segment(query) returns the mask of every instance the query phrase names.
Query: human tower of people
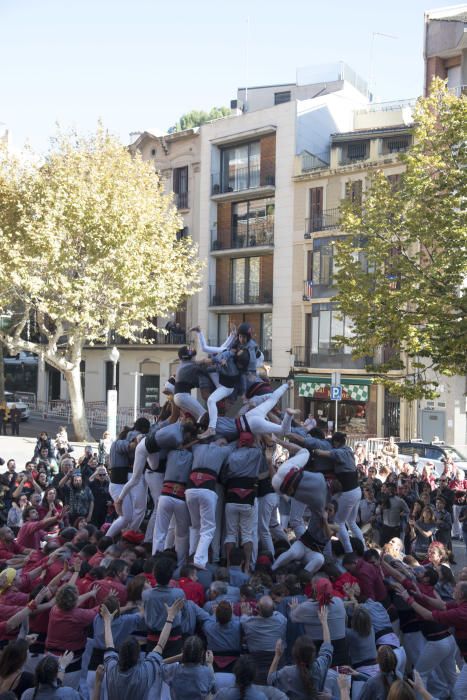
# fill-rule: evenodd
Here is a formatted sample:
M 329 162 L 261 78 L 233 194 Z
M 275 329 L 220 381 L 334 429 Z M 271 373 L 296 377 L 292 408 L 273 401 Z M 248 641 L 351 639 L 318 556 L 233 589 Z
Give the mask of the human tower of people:
M 342 432 L 327 437 L 313 418 L 300 422 L 299 412 L 279 407 L 293 381 L 273 389 L 263 368 L 264 359 L 248 324 L 240 324 L 221 347 L 208 346 L 200 328 L 192 329 L 208 359 L 197 360 L 194 348 L 182 346 L 176 376 L 165 385 L 166 403 L 154 424 L 141 417 L 112 442 L 106 437 L 96 458 L 90 451 L 76 464 L 62 436 L 57 465 L 50 463 L 48 437 L 41 434 L 36 457 L 20 477 L 11 458 L 2 482 L 4 497 L 11 496 L 16 523 L 0 527 L 0 699 L 84 698 L 116 700 L 122 698 L 193 700 L 215 697 L 226 700 L 333 698 L 359 700 L 466 699 L 467 689 L 467 569 L 454 580 L 447 543 L 437 541 L 436 534 L 446 532 L 446 494 L 433 483 L 433 519 L 425 515 L 431 506 L 423 501 L 427 480 L 408 464 L 393 470 L 360 452 L 357 461 Z M 457 524 L 467 533 L 467 509 L 459 502 Z M 238 400 L 241 407 L 232 418 L 225 402 Z M 465 496 L 465 481 L 450 489 Z M 206 406 L 191 393 L 198 389 Z

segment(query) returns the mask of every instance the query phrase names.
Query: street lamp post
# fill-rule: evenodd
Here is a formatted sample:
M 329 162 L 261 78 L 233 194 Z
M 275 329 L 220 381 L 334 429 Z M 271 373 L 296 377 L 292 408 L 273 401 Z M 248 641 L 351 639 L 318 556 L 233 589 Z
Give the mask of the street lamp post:
M 133 418 L 135 422 L 137 418 L 138 408 L 138 377 L 144 376 L 143 375 L 143 373 L 138 371 L 134 371 L 129 373 L 131 374 L 129 375 L 134 376 L 134 403 Z
M 116 439 L 117 417 L 117 403 L 118 403 L 116 374 L 118 361 L 120 356 L 118 349 L 114 346 L 109 354 L 109 358 L 113 365 L 112 389 L 107 390 L 107 431 L 109 432 L 112 439 Z

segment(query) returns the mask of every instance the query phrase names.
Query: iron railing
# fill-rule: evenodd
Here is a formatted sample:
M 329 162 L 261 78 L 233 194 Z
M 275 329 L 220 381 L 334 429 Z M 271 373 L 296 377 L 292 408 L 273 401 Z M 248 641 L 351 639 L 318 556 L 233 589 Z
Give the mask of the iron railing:
M 364 369 L 367 364 L 370 364 L 372 358 L 364 358 L 354 359 L 351 354 L 344 353 L 341 348 L 330 348 L 317 353 L 312 352 L 311 347 L 301 346 L 295 346 L 292 351 L 295 358 L 294 363 L 296 367 L 310 367 L 325 369 Z
M 176 193 L 175 196 L 175 202 L 178 209 L 187 209 L 189 208 L 188 199 L 188 192 L 182 192 L 180 193 Z
M 240 233 L 232 231 L 226 235 L 222 235 L 217 229 L 211 229 L 211 250 L 233 249 L 264 246 L 274 246 L 274 218 L 268 220 L 249 225 L 247 233 Z
M 257 284 L 248 284 L 243 283 L 237 284 L 230 283 L 225 289 L 215 285 L 210 287 L 210 306 L 237 305 L 245 305 L 272 304 L 273 297 L 272 288 L 264 288 Z
M 311 233 L 335 229 L 339 228 L 340 214 L 339 208 L 334 208 L 319 212 L 315 212 L 309 217 L 305 219 L 305 238 L 308 238 Z
M 232 169 L 227 173 L 219 172 L 211 174 L 211 191 L 212 195 L 241 191 L 256 188 L 260 186 L 260 166 L 259 165 L 251 165 L 248 167 Z
M 304 173 L 319 169 L 328 168 L 329 166 L 329 161 L 326 161 L 315 155 L 304 151 L 301 155 L 301 171 Z M 328 157 L 328 154 L 324 154 L 322 155 Z
M 161 328 L 156 329 L 147 329 L 141 332 L 138 336 L 144 344 L 149 340 L 151 344 L 160 345 L 183 345 L 186 341 L 186 333 L 185 329 L 180 329 L 180 331 L 166 331 Z M 127 345 L 138 344 L 138 340 L 129 340 L 118 334 L 112 331 L 109 334 L 107 345 Z

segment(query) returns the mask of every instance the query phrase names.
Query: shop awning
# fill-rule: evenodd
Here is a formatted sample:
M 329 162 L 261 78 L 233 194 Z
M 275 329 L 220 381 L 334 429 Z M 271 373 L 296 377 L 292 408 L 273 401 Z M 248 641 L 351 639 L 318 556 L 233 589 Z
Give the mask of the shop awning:
M 298 383 L 299 397 L 330 400 L 330 396 L 331 378 L 311 375 L 295 375 L 294 380 Z M 362 378 L 344 377 L 340 379 L 343 390 L 343 401 L 357 401 L 364 402 L 368 401 L 369 395 L 369 387 L 372 382 L 371 378 Z

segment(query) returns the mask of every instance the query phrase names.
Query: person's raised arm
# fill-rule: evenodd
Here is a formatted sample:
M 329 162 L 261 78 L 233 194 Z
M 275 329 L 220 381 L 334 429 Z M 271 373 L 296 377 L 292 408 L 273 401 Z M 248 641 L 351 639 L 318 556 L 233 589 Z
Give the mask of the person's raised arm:
M 91 700 L 100 700 L 104 676 L 105 674 L 105 667 L 101 664 L 97 666 L 95 673 L 95 681 L 92 695 Z
M 185 603 L 185 598 L 178 598 L 170 607 L 165 604 L 167 612 L 167 618 L 164 626 L 160 634 L 158 642 L 153 651 L 162 654 L 171 633 L 174 620 L 176 616 L 182 609 Z
M 331 639 L 330 632 L 328 624 L 328 606 L 324 606 L 318 609 L 318 616 L 322 626 L 323 636 L 322 635 L 323 642 L 331 643 Z
M 104 641 L 106 649 L 113 649 L 114 647 L 113 636 L 111 626 L 116 610 L 114 613 L 110 613 L 108 609 L 105 605 L 101 605 L 100 609 L 100 613 L 104 623 Z
M 272 441 L 286 449 L 289 453 L 290 456 L 300 453 L 305 449 L 299 445 L 293 443 L 288 441 L 285 441 L 277 437 L 274 433 L 272 436 Z
M 281 638 L 276 640 L 275 649 L 275 653 L 270 666 L 267 679 L 269 685 L 272 681 L 272 675 L 276 672 L 281 658 L 283 653 L 283 643 Z
M 24 486 L 27 480 L 27 476 L 25 474 L 16 488 L 13 492 L 12 494 L 12 498 L 19 498 L 22 492 Z

